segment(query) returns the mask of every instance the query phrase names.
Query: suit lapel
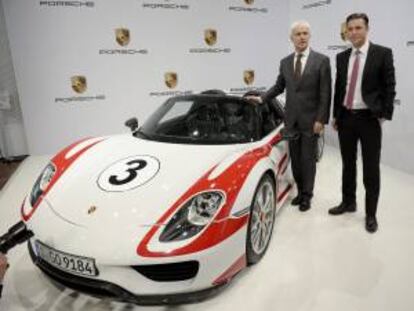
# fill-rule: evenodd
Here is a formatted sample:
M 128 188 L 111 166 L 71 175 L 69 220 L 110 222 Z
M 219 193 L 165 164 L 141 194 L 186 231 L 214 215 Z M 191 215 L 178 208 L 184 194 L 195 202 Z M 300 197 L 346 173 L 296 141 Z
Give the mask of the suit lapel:
M 351 56 L 352 48 L 351 48 L 347 50 L 344 59 L 344 64 L 343 69 L 344 67 L 344 73 L 343 71 L 345 86 L 347 83 L 348 75 L 348 71 L 350 56 Z
M 314 60 L 314 56 L 315 56 L 313 51 L 311 49 L 309 52 L 308 58 L 306 62 L 305 67 L 302 73 L 301 78 L 299 82 L 301 82 L 304 76 L 309 72 L 311 67 L 313 66 Z
M 290 55 L 287 60 L 287 66 L 288 74 L 292 79 L 293 81 L 294 79 L 294 55 L 295 55 L 294 53 Z
M 375 53 L 374 45 L 370 42 L 369 47 L 367 53 L 367 58 L 366 56 L 365 64 L 362 75 L 362 84 L 365 80 L 367 72 L 369 72 L 371 66 L 375 58 L 373 54 Z

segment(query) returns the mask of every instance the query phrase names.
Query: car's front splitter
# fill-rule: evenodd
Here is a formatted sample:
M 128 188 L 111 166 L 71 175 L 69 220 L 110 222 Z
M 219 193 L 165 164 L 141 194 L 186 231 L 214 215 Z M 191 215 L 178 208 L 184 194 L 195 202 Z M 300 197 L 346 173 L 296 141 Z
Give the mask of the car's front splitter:
M 137 304 L 140 305 L 171 305 L 187 303 L 195 303 L 212 297 L 219 293 L 227 284 L 227 283 L 222 284 L 203 290 L 186 293 L 157 295 L 136 295 L 117 285 L 106 281 L 91 279 L 73 275 L 60 270 L 52 266 L 37 256 L 36 255 L 32 248 L 32 244 L 28 242 L 29 253 L 32 260 L 40 270 L 53 280 L 62 285 L 80 292 L 101 298 L 110 298 L 119 301 Z

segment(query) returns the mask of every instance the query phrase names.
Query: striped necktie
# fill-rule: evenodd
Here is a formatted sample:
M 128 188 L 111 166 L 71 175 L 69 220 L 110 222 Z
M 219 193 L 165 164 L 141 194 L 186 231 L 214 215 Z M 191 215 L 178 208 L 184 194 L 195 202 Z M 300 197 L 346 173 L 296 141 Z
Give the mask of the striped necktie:
M 297 53 L 295 65 L 294 76 L 295 80 L 299 80 L 301 78 L 302 70 L 302 64 L 301 60 L 303 56 L 303 54 L 299 53 L 298 55 Z

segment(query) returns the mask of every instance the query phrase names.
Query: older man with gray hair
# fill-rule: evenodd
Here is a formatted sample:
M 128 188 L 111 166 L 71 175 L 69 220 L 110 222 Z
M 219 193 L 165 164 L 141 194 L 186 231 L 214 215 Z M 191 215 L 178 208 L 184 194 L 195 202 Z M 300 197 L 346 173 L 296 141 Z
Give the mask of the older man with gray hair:
M 289 145 L 293 175 L 298 188 L 298 195 L 291 201 L 292 205 L 299 205 L 299 211 L 307 211 L 311 206 L 316 170 L 316 158 L 317 136 L 321 134 L 324 128 L 324 124 L 328 124 L 331 99 L 331 72 L 329 58 L 309 48 L 309 41 L 311 36 L 309 23 L 305 21 L 298 21 L 291 24 L 290 38 L 294 47 L 294 52 L 280 61 L 279 74 L 275 83 L 258 101 L 267 101 L 286 91 L 285 122 L 286 130 L 297 135 L 298 139 L 290 141 Z

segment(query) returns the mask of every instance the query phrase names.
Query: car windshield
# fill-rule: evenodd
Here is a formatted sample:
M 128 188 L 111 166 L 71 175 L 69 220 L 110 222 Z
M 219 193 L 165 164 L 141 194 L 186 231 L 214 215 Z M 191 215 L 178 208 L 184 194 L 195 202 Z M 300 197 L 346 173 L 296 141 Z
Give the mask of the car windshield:
M 177 143 L 204 144 L 222 144 L 245 143 L 257 140 L 258 134 L 257 116 L 254 105 L 250 104 L 245 101 L 235 97 L 230 97 L 206 95 L 198 95 L 194 96 L 176 97 L 170 99 L 159 108 L 152 115 L 139 130 L 136 135 L 141 138 L 159 141 Z

